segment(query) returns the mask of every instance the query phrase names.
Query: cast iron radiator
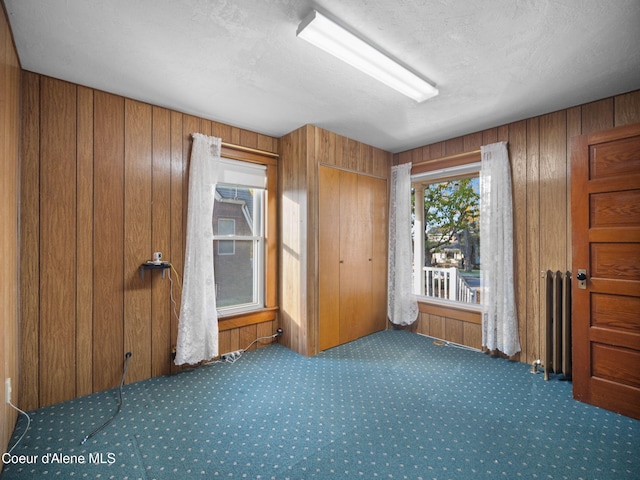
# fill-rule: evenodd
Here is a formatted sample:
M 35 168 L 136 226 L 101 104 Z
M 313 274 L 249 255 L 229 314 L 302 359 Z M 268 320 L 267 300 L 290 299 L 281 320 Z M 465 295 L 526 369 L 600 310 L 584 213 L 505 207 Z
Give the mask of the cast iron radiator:
M 567 380 L 571 378 L 571 287 L 571 272 L 550 271 L 549 269 L 546 273 L 546 344 L 544 360 L 544 379 L 549 380 L 549 373 L 563 374 Z

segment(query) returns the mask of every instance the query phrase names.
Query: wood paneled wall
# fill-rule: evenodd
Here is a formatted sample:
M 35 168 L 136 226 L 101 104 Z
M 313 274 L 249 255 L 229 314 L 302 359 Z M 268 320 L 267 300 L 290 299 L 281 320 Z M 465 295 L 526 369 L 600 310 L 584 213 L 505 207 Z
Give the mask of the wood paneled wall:
M 16 422 L 17 412 L 5 403 L 4 394 L 5 380 L 10 377 L 12 385 L 12 400 L 15 405 L 19 394 L 18 369 L 18 289 L 19 255 L 18 209 L 19 181 L 19 112 L 20 66 L 3 4 L 0 8 L 0 237 L 0 250 L 3 255 L 3 264 L 0 270 L 0 304 L 3 312 L 0 318 L 0 376 L 2 383 L 2 400 L 0 410 L 0 451 L 5 452 Z M 3 465 L 0 461 L 0 472 Z
M 280 138 L 280 162 L 279 166 L 281 218 L 280 321 L 284 330 L 283 343 L 295 351 L 304 355 L 318 354 L 318 222 L 318 165 L 327 165 L 377 177 L 387 179 L 392 158 L 390 153 L 311 125 L 307 125 Z
M 21 347 L 20 405 L 28 410 L 117 386 L 121 378 L 125 352 L 133 352 L 126 378 L 128 383 L 175 371 L 170 354 L 177 337 L 177 322 L 170 299 L 170 281 L 158 271 L 139 274 L 139 266 L 158 251 L 182 274 L 186 217 L 187 167 L 191 144 L 190 133 L 198 132 L 223 138 L 224 142 L 277 153 L 278 139 L 25 71 L 22 80 L 21 253 Z M 244 322 L 221 320 L 220 349 L 224 352 L 244 347 L 258 336 L 271 335 L 277 327 L 274 314 Z M 179 286 L 174 282 L 174 298 L 180 302 Z
M 512 170 L 514 215 L 514 240 L 516 256 L 516 294 L 522 352 L 515 358 L 528 363 L 543 357 L 546 334 L 544 321 L 546 296 L 541 271 L 550 270 L 571 271 L 570 164 L 570 137 L 640 121 L 640 90 L 567 109 L 428 145 L 394 155 L 394 163 L 418 162 L 477 150 L 482 145 L 502 141 L 508 142 Z M 464 321 L 460 312 L 451 310 L 437 314 L 422 312 L 412 331 L 426 333 L 435 323 L 447 340 L 478 347 L 477 334 L 472 334 L 468 342 L 461 333 L 460 326 L 473 330 L 474 319 Z

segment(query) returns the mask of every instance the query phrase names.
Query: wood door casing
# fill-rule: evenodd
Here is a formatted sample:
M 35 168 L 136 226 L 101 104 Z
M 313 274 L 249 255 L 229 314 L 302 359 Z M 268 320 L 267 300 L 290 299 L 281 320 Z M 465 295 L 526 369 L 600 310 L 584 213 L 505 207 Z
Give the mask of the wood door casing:
M 576 399 L 635 418 L 640 419 L 640 123 L 573 138 L 572 144 L 571 167 L 572 176 L 571 191 L 573 258 L 572 267 L 574 280 L 572 289 L 573 307 L 573 392 Z M 586 289 L 579 288 L 576 279 L 579 268 L 587 271 Z

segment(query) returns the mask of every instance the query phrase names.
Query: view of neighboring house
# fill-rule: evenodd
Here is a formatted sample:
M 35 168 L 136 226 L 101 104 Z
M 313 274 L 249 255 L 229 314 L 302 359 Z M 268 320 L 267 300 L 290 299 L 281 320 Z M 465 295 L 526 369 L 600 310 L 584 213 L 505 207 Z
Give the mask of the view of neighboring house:
M 249 237 L 253 235 L 253 212 L 254 200 L 251 189 L 217 186 L 213 217 L 213 232 L 215 237 L 229 236 L 231 239 L 220 239 L 214 240 L 214 270 L 216 274 L 216 279 L 224 279 L 216 284 L 217 304 L 218 308 L 222 308 L 243 303 L 250 303 L 253 298 L 253 270 L 254 266 L 253 257 L 254 241 L 245 239 L 237 239 L 236 237 Z

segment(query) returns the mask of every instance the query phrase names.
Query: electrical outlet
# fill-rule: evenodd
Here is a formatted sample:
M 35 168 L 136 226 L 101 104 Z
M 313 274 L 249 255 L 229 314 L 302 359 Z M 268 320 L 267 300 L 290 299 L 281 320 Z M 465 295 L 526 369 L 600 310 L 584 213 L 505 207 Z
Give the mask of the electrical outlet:
M 11 403 L 11 396 L 12 390 L 11 383 L 11 379 L 10 377 L 5 379 L 5 402 L 7 403 Z

